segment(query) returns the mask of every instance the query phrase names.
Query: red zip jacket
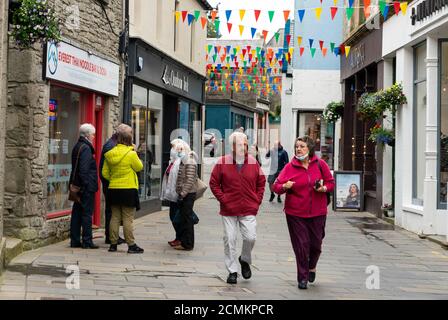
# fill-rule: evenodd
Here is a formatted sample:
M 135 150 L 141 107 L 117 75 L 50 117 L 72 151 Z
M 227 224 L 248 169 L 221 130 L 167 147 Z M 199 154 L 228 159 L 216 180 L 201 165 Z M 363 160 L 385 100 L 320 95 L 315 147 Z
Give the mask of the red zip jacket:
M 286 193 L 284 212 L 287 214 L 304 218 L 310 218 L 327 214 L 327 201 L 326 194 L 314 190 L 315 181 L 323 179 L 328 192 L 332 192 L 335 186 L 334 179 L 326 162 L 315 156 L 310 159 L 308 170 L 304 168 L 299 160 L 294 157 L 291 162 L 287 164 L 278 177 L 273 186 L 274 193 L 281 194 Z M 283 188 L 283 184 L 289 181 L 295 182 L 292 188 L 287 191 Z M 323 177 L 317 162 L 320 161 Z
M 237 166 L 231 154 L 220 158 L 213 169 L 210 180 L 209 185 L 212 192 L 220 203 L 220 214 L 224 216 L 236 216 L 257 215 L 259 207 L 262 201 L 264 193 L 266 179 L 257 161 L 252 156 L 248 155 L 240 172 L 238 172 Z

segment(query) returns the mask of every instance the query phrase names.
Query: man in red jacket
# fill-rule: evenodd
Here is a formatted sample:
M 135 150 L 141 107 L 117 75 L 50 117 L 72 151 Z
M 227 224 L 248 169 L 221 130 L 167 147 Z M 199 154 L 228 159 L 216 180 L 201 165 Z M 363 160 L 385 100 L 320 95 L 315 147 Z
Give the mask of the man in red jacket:
M 247 137 L 244 133 L 238 132 L 234 132 L 229 138 L 230 145 L 232 146 L 232 153 L 224 156 L 219 159 L 212 172 L 209 185 L 212 192 L 220 203 L 220 214 L 222 217 L 224 229 L 224 242 L 225 264 L 229 274 L 227 283 L 236 284 L 237 282 L 238 263 L 236 257 L 237 253 L 236 244 L 238 226 L 243 240 L 242 252 L 238 260 L 241 265 L 241 271 L 243 278 L 248 279 L 251 277 L 251 253 L 255 243 L 256 237 L 256 216 L 264 194 L 266 180 L 261 168 L 255 158 L 248 154 L 248 142 Z

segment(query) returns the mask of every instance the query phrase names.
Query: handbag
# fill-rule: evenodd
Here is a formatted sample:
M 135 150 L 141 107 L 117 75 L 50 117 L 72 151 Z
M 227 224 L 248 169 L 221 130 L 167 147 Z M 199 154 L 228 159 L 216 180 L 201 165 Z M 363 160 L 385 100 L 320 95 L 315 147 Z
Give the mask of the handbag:
M 330 192 L 326 192 L 327 203 L 327 207 L 331 202 L 331 197 Z M 322 168 L 320 162 L 322 160 L 318 159 L 318 166 L 321 173 L 323 179 L 323 175 Z
M 201 179 L 197 178 L 196 187 L 197 191 L 196 192 L 196 196 L 195 200 L 196 200 L 202 197 L 207 189 L 208 187 Z
M 80 195 L 81 187 L 73 183 L 70 183 L 69 188 L 69 194 L 68 198 L 69 200 L 74 202 L 79 203 L 81 202 L 81 197 Z M 75 163 L 75 167 L 73 173 L 73 178 L 75 179 L 81 150 L 82 150 L 83 146 L 82 144 L 78 152 L 77 158 Z
M 172 222 L 177 225 L 181 224 L 181 212 L 179 208 L 177 209 L 176 210 L 175 215 Z M 194 226 L 195 225 L 199 223 L 199 219 L 196 213 L 193 210 L 192 214 L 192 218 Z

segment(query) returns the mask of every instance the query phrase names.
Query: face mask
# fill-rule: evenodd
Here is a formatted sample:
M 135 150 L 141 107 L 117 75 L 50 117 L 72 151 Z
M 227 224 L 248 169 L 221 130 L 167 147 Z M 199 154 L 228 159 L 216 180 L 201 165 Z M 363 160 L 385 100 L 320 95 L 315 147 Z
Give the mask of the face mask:
M 183 158 L 185 155 L 185 153 L 183 152 L 178 152 L 177 155 L 178 158 Z
M 303 161 L 307 158 L 309 154 L 308 153 L 302 156 L 295 156 L 299 161 Z

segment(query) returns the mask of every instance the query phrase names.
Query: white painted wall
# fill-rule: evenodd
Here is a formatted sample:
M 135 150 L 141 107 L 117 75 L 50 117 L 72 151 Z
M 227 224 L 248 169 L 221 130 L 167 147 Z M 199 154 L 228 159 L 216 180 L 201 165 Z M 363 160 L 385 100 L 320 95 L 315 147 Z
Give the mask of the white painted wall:
M 205 52 L 206 38 L 206 28 L 202 29 L 200 18 L 189 27 L 186 19 L 184 23 L 181 16 L 178 24 L 175 24 L 175 1 L 159 0 L 130 0 L 130 33 L 131 37 L 137 37 L 194 70 L 198 73 L 205 76 L 206 70 Z M 205 12 L 197 0 L 181 0 L 178 5 L 177 11 L 188 10 L 191 14 L 193 10 L 201 10 L 201 16 L 205 16 Z M 193 45 L 193 58 L 190 57 L 190 50 Z M 174 41 L 176 31 L 176 50 L 174 50 Z M 192 31 L 194 40 L 192 41 Z

